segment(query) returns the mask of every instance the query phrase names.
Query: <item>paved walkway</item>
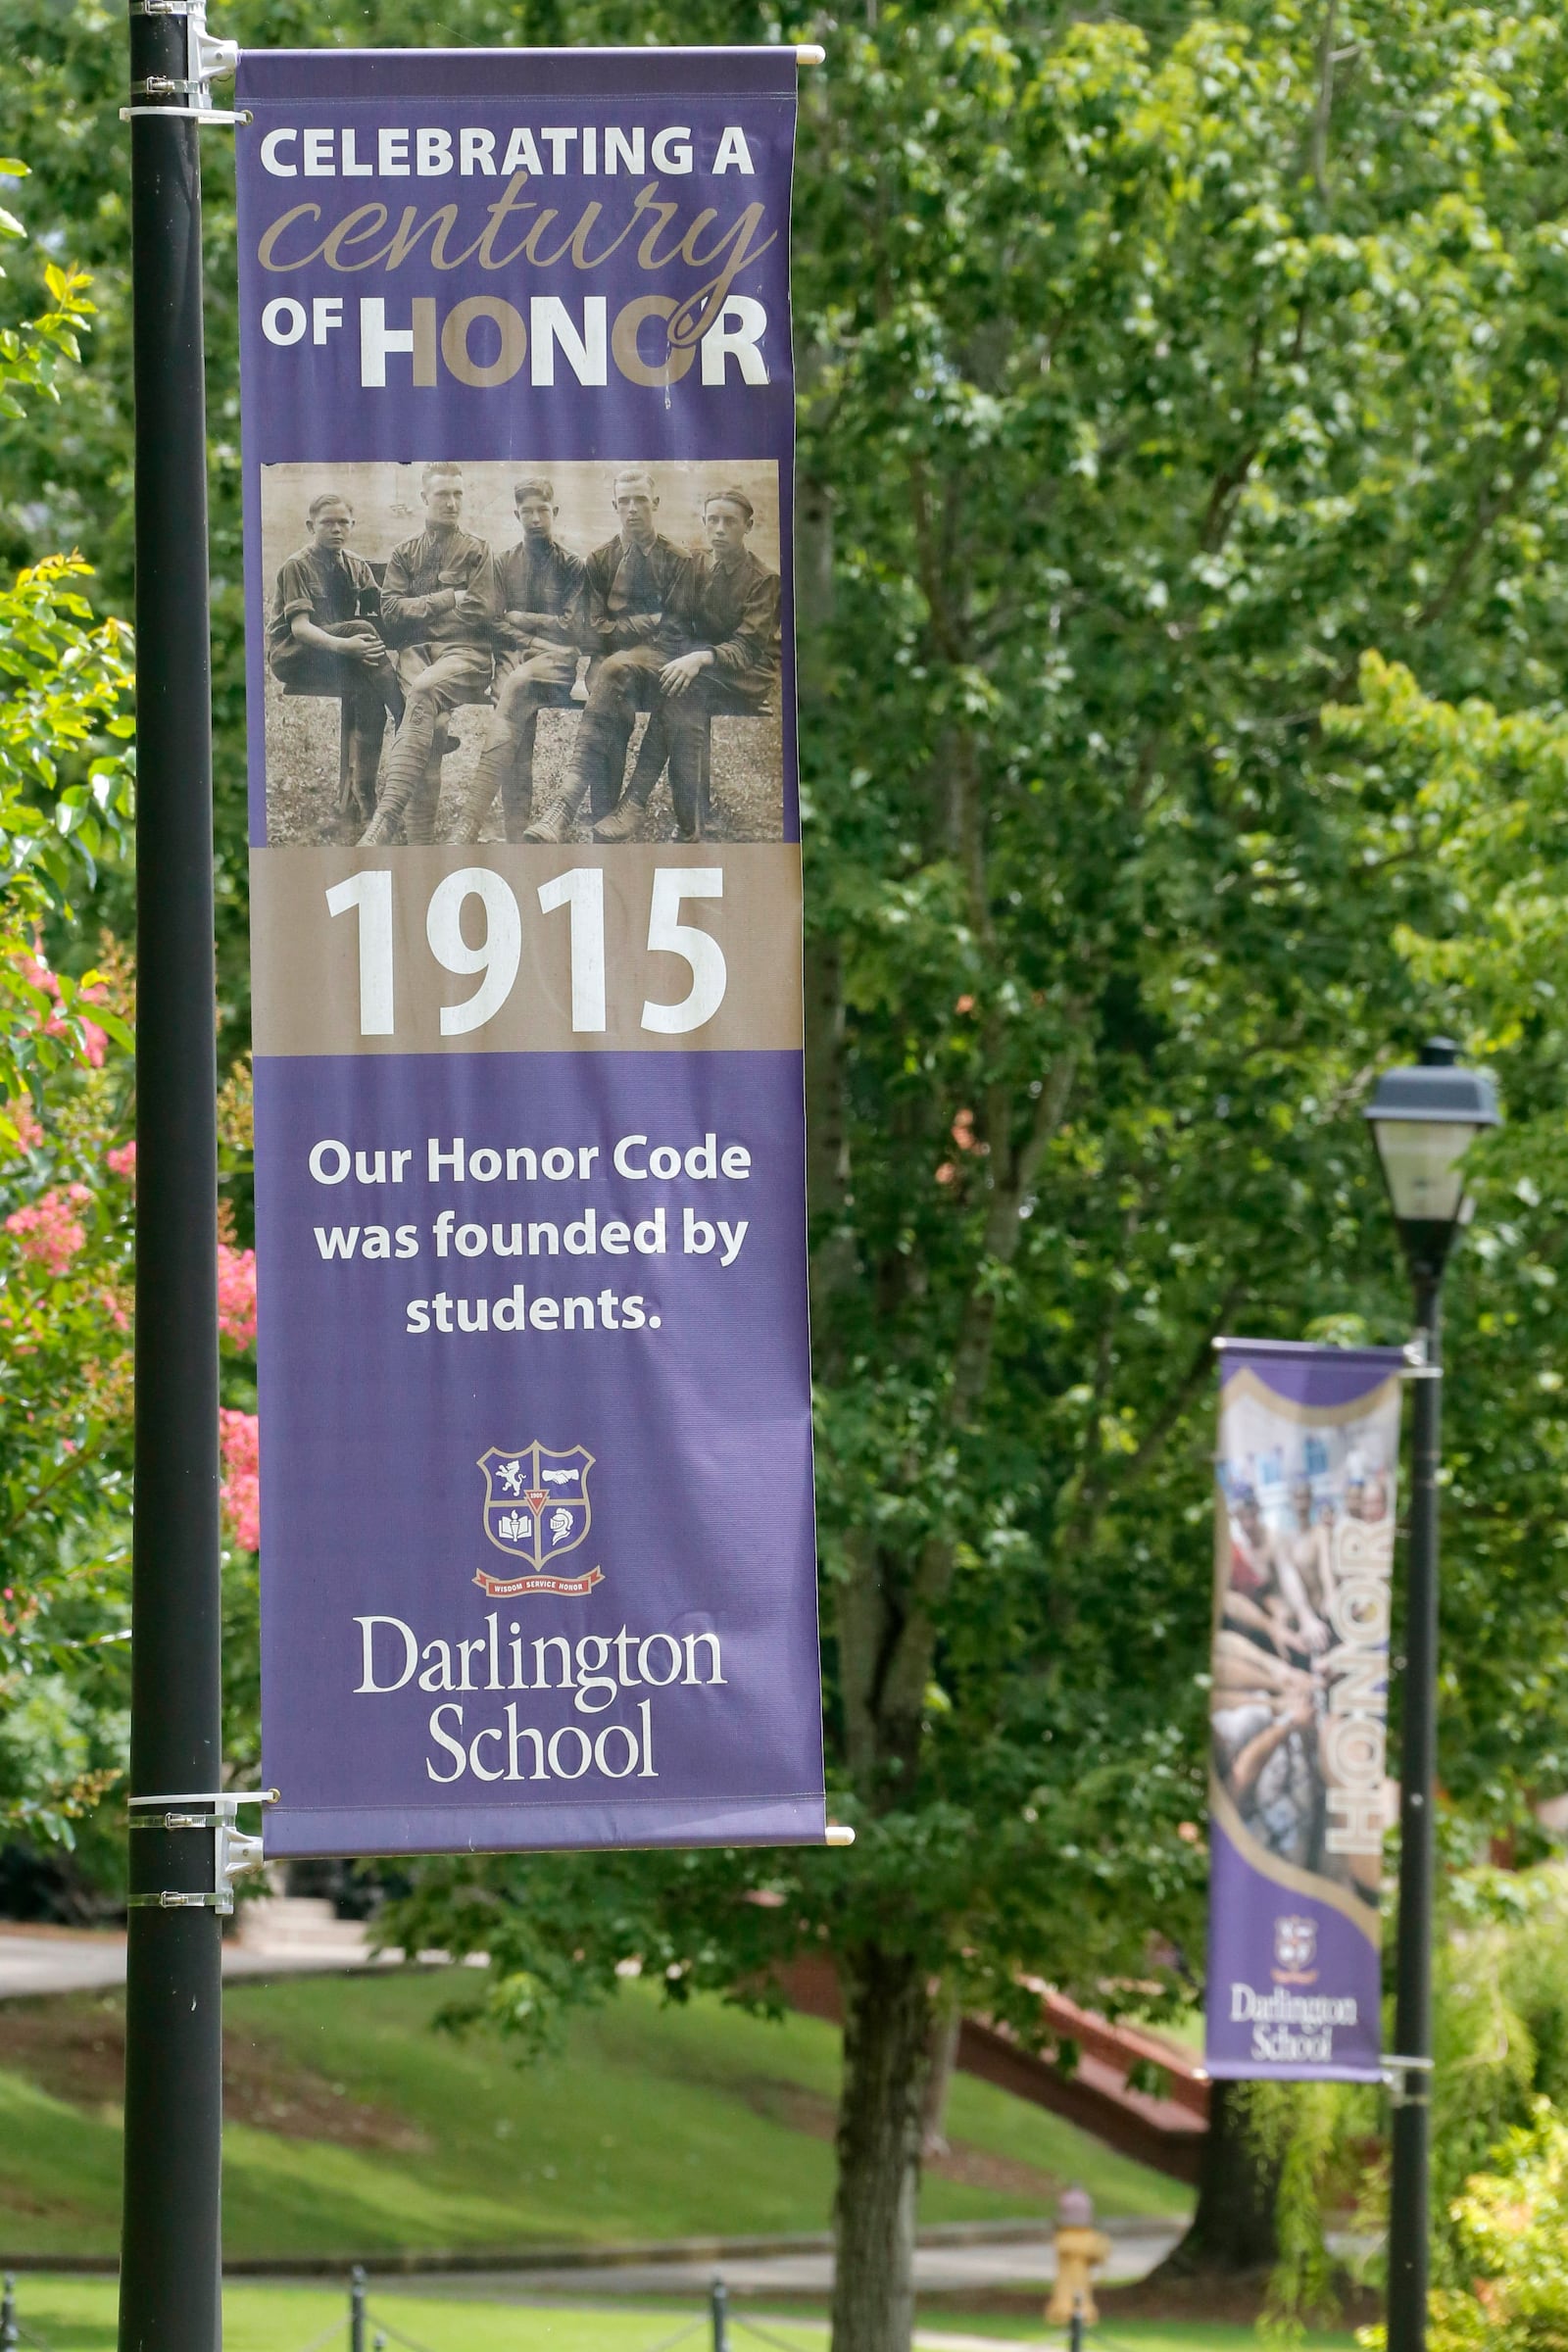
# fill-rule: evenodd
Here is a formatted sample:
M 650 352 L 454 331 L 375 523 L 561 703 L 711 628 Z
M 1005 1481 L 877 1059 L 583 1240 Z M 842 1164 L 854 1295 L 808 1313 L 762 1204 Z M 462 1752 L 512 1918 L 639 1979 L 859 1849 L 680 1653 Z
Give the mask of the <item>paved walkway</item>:
M 123 1983 L 125 1971 L 124 1934 L 20 1928 L 0 1925 L 0 1997 L 87 1989 Z
M 717 2274 L 735 2291 L 750 2296 L 824 2296 L 832 2290 L 833 2257 L 825 2247 L 686 2261 L 417 2276 L 370 2275 L 371 2294 L 407 2293 L 461 2299 L 527 2303 L 543 2299 L 703 2295 Z M 915 2282 L 921 2292 L 981 2292 L 998 2287 L 1045 2291 L 1055 2276 L 1054 2248 L 1049 2233 L 920 2245 L 915 2253 Z M 1105 2224 L 1115 2249 L 1102 2275 L 1107 2283 L 1140 2279 L 1163 2258 L 1182 2232 L 1175 2227 L 1152 2221 Z
M 286 1904 L 265 1899 L 241 1907 L 239 1936 L 223 1939 L 222 1960 L 224 1979 L 360 1968 L 376 1964 L 363 1925 L 335 1920 L 331 1905 L 292 1897 Z M 125 1973 L 124 1932 L 0 1924 L 0 1999 L 98 1988 L 123 1984 Z

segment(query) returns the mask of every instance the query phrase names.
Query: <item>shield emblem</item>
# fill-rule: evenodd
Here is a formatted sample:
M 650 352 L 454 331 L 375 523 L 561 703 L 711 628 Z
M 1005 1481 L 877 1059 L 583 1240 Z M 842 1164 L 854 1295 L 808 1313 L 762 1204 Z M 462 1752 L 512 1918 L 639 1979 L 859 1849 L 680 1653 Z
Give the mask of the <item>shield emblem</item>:
M 538 1573 L 586 1540 L 592 1521 L 587 1480 L 595 1458 L 582 1446 L 558 1451 L 534 1442 L 518 1449 L 488 1448 L 477 1463 L 485 1478 L 484 1530 L 490 1543 Z
M 1316 1924 L 1312 1919 L 1295 1916 L 1279 1916 L 1275 1922 L 1275 1960 L 1280 1970 L 1297 1974 L 1310 1969 L 1315 1958 Z

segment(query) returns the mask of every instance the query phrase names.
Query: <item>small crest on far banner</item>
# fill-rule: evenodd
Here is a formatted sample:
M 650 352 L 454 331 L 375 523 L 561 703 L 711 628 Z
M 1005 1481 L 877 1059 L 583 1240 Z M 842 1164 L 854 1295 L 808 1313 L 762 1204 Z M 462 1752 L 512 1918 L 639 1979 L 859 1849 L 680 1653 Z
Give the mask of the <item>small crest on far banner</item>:
M 572 1578 L 554 1573 L 554 1562 L 585 1542 L 593 1522 L 587 1480 L 596 1458 L 580 1446 L 562 1450 L 534 1442 L 518 1448 L 488 1447 L 476 1464 L 485 1477 L 484 1531 L 490 1543 L 521 1563 L 523 1573 L 502 1578 L 479 1570 L 473 1580 L 491 1596 L 508 1596 L 532 1592 L 571 1594 L 586 1592 L 603 1578 L 599 1567 Z
M 1317 1924 L 1312 1918 L 1296 1915 L 1280 1915 L 1274 1922 L 1275 1966 L 1272 1972 L 1275 1983 L 1307 1984 L 1315 1982 L 1317 1973 L 1313 1965 L 1316 1955 Z

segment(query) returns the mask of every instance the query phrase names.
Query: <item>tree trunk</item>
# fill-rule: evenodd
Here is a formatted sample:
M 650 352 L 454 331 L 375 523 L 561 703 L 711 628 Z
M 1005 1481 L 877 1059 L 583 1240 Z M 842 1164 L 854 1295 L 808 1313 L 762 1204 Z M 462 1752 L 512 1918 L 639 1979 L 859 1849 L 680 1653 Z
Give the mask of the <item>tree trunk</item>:
M 1175 2278 L 1233 2276 L 1271 2270 L 1279 2259 L 1275 2213 L 1279 2181 L 1279 2165 L 1260 2157 L 1248 2130 L 1243 2084 L 1219 2080 L 1211 2083 L 1209 2126 L 1204 2141 L 1197 2206 L 1188 2231 L 1155 2275 Z
M 832 2320 L 832 2352 L 908 2352 L 913 2325 L 913 2251 L 925 2090 L 931 2053 L 933 2011 L 925 1971 L 915 1959 L 869 1942 L 844 1955 L 840 1965 L 844 2001 L 844 2069 L 837 2135 L 838 2178 L 835 2207 L 836 2264 Z
M 951 1993 L 945 1993 L 937 2006 L 933 2021 L 930 2060 L 922 2108 L 922 2160 L 948 2156 L 951 2150 L 946 2134 L 946 2112 L 962 2022 L 961 2006 Z

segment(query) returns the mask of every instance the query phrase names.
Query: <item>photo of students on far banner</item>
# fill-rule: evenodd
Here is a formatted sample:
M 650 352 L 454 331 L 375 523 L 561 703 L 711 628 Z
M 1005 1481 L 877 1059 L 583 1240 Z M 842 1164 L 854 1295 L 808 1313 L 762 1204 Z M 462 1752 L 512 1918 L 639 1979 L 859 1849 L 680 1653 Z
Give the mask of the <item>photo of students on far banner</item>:
M 1216 1478 L 1215 1619 L 1211 1688 L 1211 1880 L 1207 2025 L 1209 2072 L 1223 2076 L 1363 2077 L 1377 2069 L 1382 1846 L 1389 1816 L 1385 1740 L 1401 1363 L 1399 1351 L 1236 1342 L 1225 1343 Z

